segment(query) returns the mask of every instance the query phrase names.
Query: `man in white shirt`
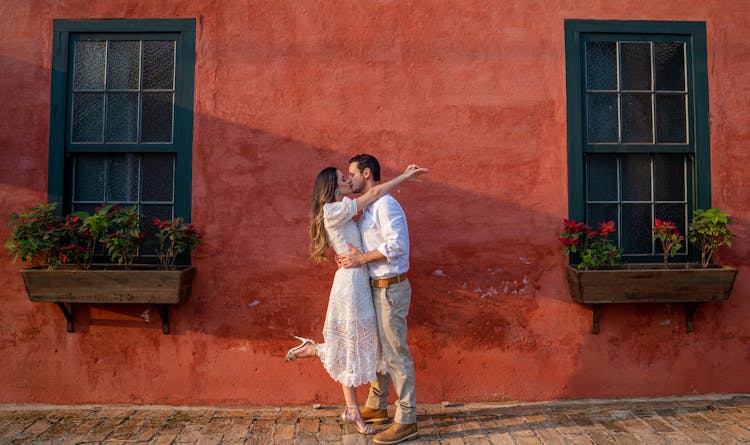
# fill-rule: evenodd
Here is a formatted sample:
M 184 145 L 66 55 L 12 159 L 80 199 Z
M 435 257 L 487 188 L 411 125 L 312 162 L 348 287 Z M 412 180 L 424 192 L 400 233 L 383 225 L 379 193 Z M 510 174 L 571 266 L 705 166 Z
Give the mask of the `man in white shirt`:
M 383 356 L 387 364 L 388 374 L 378 374 L 378 381 L 372 384 L 365 406 L 361 411 L 362 417 L 369 422 L 382 422 L 387 420 L 387 398 L 391 380 L 399 397 L 392 425 L 373 437 L 374 442 L 380 444 L 395 444 L 418 436 L 416 409 L 414 366 L 407 343 L 407 319 L 411 297 L 411 287 L 406 275 L 409 268 L 409 241 L 406 217 L 400 205 L 390 194 L 386 194 L 364 209 L 359 221 L 365 252 L 360 252 L 353 248 L 349 254 L 337 257 L 337 261 L 340 267 L 356 267 L 366 263 L 369 270 Z M 365 193 L 380 181 L 380 167 L 376 158 L 367 154 L 361 154 L 350 159 L 349 170 L 353 193 Z

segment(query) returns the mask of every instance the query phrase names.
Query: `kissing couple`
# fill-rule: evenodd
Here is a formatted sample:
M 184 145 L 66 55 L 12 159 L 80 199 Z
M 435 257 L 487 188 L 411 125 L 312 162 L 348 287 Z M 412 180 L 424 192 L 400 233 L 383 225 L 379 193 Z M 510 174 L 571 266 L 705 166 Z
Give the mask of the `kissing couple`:
M 334 167 L 327 167 L 318 174 L 314 184 L 309 229 L 311 258 L 319 263 L 325 260 L 329 248 L 333 249 L 338 267 L 333 280 L 323 330 L 323 344 L 307 338 L 295 337 L 302 343 L 287 352 L 286 360 L 317 356 L 330 376 L 342 385 L 346 407 L 342 415 L 343 421 L 354 425 L 361 434 L 374 434 L 375 430 L 367 423 L 384 423 L 388 422 L 387 401 L 391 382 L 398 396 L 392 425 L 374 436 L 373 441 L 378 444 L 394 444 L 418 437 L 415 388 L 414 365 L 407 343 L 407 319 L 411 298 L 411 287 L 406 274 L 409 268 L 409 241 L 407 221 L 402 207 L 389 192 L 402 183 L 416 181 L 417 177 L 430 171 L 414 164 L 408 165 L 402 174 L 381 184 L 379 162 L 370 154 L 361 154 L 350 158 L 347 175 Z M 364 406 L 360 411 L 355 388 L 366 383 L 370 384 L 369 394 Z M 352 218 L 359 214 L 358 222 Z

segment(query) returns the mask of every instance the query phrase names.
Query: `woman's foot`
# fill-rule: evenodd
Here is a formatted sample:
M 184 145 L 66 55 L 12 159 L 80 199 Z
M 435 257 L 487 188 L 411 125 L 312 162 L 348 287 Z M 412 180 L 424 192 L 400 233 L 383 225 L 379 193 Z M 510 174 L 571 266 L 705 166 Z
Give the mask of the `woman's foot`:
M 359 433 L 365 435 L 370 435 L 375 433 L 374 429 L 366 424 L 361 415 L 358 406 L 351 407 L 346 407 L 344 412 L 341 414 L 342 419 L 345 423 L 349 423 L 355 426 Z
M 286 355 L 285 360 L 287 362 L 297 359 L 297 358 L 310 357 L 317 355 L 316 352 L 316 343 L 311 339 L 295 336 L 293 337 L 301 341 L 301 344 L 289 350 Z

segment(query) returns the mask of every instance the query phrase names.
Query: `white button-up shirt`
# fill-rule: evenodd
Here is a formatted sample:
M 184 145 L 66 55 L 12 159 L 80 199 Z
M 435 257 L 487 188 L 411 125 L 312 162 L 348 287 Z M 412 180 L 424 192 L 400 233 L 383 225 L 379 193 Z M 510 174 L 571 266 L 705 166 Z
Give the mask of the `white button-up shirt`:
M 409 240 L 407 223 L 404 211 L 398 202 L 390 194 L 386 194 L 365 208 L 359 220 L 360 231 L 362 235 L 364 250 L 368 251 L 377 250 L 386 257 L 386 261 L 377 261 L 368 263 L 369 274 L 371 278 L 385 278 L 397 276 L 407 272 L 409 268 Z

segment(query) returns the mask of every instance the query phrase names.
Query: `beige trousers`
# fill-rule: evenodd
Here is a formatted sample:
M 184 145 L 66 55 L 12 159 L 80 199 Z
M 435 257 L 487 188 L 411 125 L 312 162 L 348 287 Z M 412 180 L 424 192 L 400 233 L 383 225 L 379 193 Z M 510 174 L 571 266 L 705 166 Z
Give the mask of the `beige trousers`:
M 388 374 L 377 374 L 378 381 L 371 385 L 366 406 L 375 409 L 386 409 L 389 390 L 391 380 L 398 397 L 394 419 L 395 423 L 408 424 L 416 423 L 416 405 L 414 365 L 407 343 L 407 319 L 411 298 L 411 284 L 407 281 L 391 285 L 386 288 L 373 288 L 372 292 L 379 330 L 380 341 L 384 358 L 388 369 Z

